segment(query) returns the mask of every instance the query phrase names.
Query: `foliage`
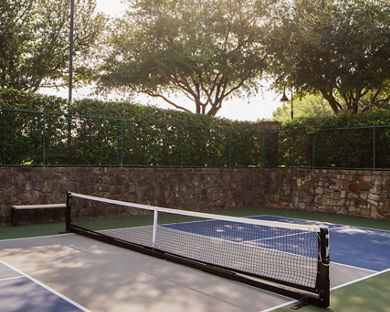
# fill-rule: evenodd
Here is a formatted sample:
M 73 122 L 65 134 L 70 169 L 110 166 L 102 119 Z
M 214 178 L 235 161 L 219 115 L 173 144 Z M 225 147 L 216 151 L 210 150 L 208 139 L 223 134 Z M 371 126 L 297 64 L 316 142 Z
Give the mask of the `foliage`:
M 299 118 L 291 122 L 286 122 L 279 125 L 278 132 L 278 161 L 279 165 L 296 166 L 323 167 L 348 168 L 372 168 L 375 162 L 375 167 L 380 168 L 390 168 L 390 155 L 389 151 L 390 141 L 390 112 L 386 110 L 375 110 L 359 114 L 346 113 L 335 116 L 330 116 L 303 118 Z
M 220 167 L 231 166 L 259 166 L 261 159 L 261 137 L 257 124 L 246 122 L 233 122 L 229 120 L 133 104 L 125 102 L 105 102 L 87 99 L 68 105 L 65 100 L 12 90 L 0 90 L 0 132 L 0 164 L 33 165 L 100 165 L 169 166 L 179 167 L 208 166 Z M 53 113 L 42 112 L 46 107 L 50 107 Z M 73 114 L 63 114 L 64 110 Z
M 375 0 L 371 1 L 361 0 L 323 0 L 319 1 L 303 0 L 298 0 L 293 3 L 288 1 L 277 15 L 272 34 L 267 46 L 274 59 L 272 70 L 279 86 L 290 85 L 300 93 L 305 94 L 309 92 L 315 94 L 321 94 L 328 102 L 335 114 L 345 111 L 356 113 L 382 107 L 389 106 L 390 91 L 390 8 L 388 0 Z
M 99 79 L 100 85 L 109 90 L 134 91 L 161 98 L 176 108 L 189 112 L 190 110 L 170 99 L 171 94 L 183 94 L 195 104 L 195 113 L 216 116 L 225 99 L 233 94 L 239 94 L 240 90 L 255 92 L 258 87 L 257 78 L 262 75 L 267 65 L 262 39 L 266 30 L 264 24 L 271 1 L 265 0 L 261 1 L 251 0 L 240 1 L 232 0 L 209 1 L 203 0 L 141 0 L 139 1 L 128 1 L 132 7 L 125 18 L 116 22 L 109 40 L 111 51 L 105 59 Z
M 69 52 L 69 29 L 70 13 L 68 0 L 1 0 L 0 13 L 0 42 L 4 43 L 0 45 L 0 88 L 11 88 L 36 92 L 39 88 L 52 86 L 56 82 L 62 83 L 66 82 L 67 76 Z M 77 54 L 75 70 L 76 81 L 88 77 L 90 70 L 83 62 L 85 58 L 91 56 L 91 51 L 105 24 L 104 18 L 100 15 L 94 15 L 95 0 L 75 0 L 75 20 L 74 53 Z
M 309 94 L 301 98 L 297 96 L 293 97 L 293 108 L 294 118 L 327 116 L 333 114 L 333 113 L 327 101 L 320 96 L 316 96 L 311 94 Z M 291 98 L 289 103 L 281 108 L 276 109 L 276 110 L 273 114 L 273 119 L 280 122 L 289 121 L 291 118 Z
M 390 112 L 385 110 L 377 110 L 359 114 L 346 113 L 334 116 L 299 118 L 283 123 L 263 123 L 242 122 L 171 110 L 165 110 L 150 106 L 143 106 L 126 102 L 105 102 L 88 99 L 76 101 L 70 106 L 62 99 L 17 91 L 0 89 L 0 165 L 100 165 L 123 166 L 218 167 L 290 166 L 305 167 L 372 168 L 374 160 L 376 168 L 390 168 Z M 49 106 L 52 112 L 41 112 Z M 375 145 L 375 160 L 372 153 Z M 67 115 L 63 111 L 73 113 Z

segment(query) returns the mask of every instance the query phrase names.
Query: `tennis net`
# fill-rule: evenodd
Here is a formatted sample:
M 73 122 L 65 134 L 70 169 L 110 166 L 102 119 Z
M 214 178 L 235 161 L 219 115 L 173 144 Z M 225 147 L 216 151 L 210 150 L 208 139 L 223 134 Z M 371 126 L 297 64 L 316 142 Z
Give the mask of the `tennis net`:
M 293 224 L 249 218 L 227 216 L 174 209 L 138 204 L 69 192 L 67 202 L 67 230 L 133 249 L 188 265 L 255 286 L 273 290 L 295 298 L 322 306 L 329 306 L 329 271 L 328 228 L 313 225 Z

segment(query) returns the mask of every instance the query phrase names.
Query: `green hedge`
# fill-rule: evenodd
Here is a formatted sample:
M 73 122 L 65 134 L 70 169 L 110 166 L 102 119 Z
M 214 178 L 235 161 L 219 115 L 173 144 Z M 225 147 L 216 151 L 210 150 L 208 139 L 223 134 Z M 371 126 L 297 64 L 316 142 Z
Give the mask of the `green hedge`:
M 74 102 L 71 106 L 63 99 L 16 91 L 0 89 L 0 138 L 1 142 L 0 157 L 0 165 L 96 165 L 131 166 L 232 167 L 261 166 L 262 139 L 258 124 L 247 122 L 234 122 L 230 120 L 175 111 L 159 109 L 152 106 L 143 106 L 126 102 L 106 102 L 88 99 Z
M 332 117 L 304 118 L 277 125 L 276 131 L 274 123 L 235 122 L 231 120 L 139 105 L 127 102 L 107 102 L 88 99 L 77 101 L 70 105 L 63 99 L 0 88 L 0 165 L 92 165 L 132 166 L 211 167 L 269 167 L 364 168 L 390 168 L 390 125 L 390 111 L 374 111 L 357 115 L 347 114 Z
M 390 112 L 385 110 L 378 110 L 370 112 L 358 114 L 342 114 L 335 116 L 312 118 L 304 118 L 285 123 L 279 125 L 278 130 L 278 165 L 305 167 L 327 168 L 331 167 L 344 168 L 378 168 L 385 169 L 390 168 L 390 125 Z

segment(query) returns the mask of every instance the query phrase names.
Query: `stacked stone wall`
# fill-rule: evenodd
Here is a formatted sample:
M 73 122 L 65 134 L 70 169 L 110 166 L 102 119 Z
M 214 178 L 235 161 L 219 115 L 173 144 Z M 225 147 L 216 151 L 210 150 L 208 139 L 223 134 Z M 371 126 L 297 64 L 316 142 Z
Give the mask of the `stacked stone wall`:
M 0 223 L 7 225 L 10 221 L 10 206 L 14 204 L 24 205 L 37 204 L 64 203 L 66 199 L 66 192 L 68 191 L 139 203 L 197 211 L 211 209 L 221 209 L 233 207 L 247 207 L 262 206 L 261 198 L 254 190 L 258 182 L 258 169 L 209 169 L 141 168 L 91 167 L 31 167 L 27 168 L 17 167 L 1 167 L 0 172 Z
M 211 209 L 221 209 L 233 207 L 270 207 L 303 210 L 386 220 L 390 220 L 390 172 L 384 171 L 297 169 L 275 168 L 245 168 L 239 169 L 217 168 L 126 168 L 104 167 L 0 167 L 0 223 L 8 224 L 10 220 L 10 205 L 17 205 L 63 203 L 66 199 L 66 192 L 69 191 L 140 203 L 197 211 Z
M 343 215 L 385 220 L 390 220 L 390 172 L 386 171 L 345 170 L 297 169 L 281 169 L 264 169 L 266 180 L 264 184 L 264 203 L 269 207 L 294 209 Z

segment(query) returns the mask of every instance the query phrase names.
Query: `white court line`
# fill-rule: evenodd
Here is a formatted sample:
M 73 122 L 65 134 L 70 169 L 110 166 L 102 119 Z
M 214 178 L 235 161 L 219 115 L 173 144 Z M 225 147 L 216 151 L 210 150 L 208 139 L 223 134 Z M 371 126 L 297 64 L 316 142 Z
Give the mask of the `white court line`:
M 370 278 L 383 274 L 387 272 L 390 272 L 390 268 L 383 270 L 367 276 L 348 282 L 339 285 L 331 288 L 330 291 L 334 291 L 335 290 L 358 282 L 363 281 Z M 269 312 L 274 311 L 280 308 L 293 304 L 300 302 L 296 300 L 293 300 L 288 302 L 269 308 L 265 310 L 261 310 L 261 312 Z
M 274 307 L 263 310 L 258 311 L 261 312 L 259 311 L 263 312 L 270 312 L 281 308 L 292 304 L 298 303 L 300 301 L 294 300 L 292 301 L 291 301 L 275 306 Z
M 375 273 L 379 271 L 363 268 L 359 267 L 350 265 L 337 262 L 333 261 L 330 262 L 333 264 L 335 264 L 351 268 L 356 269 L 362 270 L 370 272 L 374 272 Z
M 314 233 L 312 232 L 298 232 L 300 233 L 289 234 L 277 236 L 272 236 L 264 238 L 257 239 L 251 240 L 242 240 L 245 241 L 251 241 L 255 242 L 260 241 L 269 240 L 281 238 L 287 237 L 300 235 L 303 234 Z
M 25 277 L 21 275 L 19 276 L 6 278 L 0 279 L 0 282 L 3 282 L 4 281 L 16 279 L 25 278 Z
M 267 215 L 261 215 L 259 216 L 248 216 L 248 218 L 265 217 L 269 217 L 273 218 L 273 217 L 292 220 L 297 220 L 309 222 L 309 224 L 315 223 L 319 223 L 324 225 L 328 225 L 338 227 L 349 227 L 363 229 L 371 230 L 381 232 L 390 233 L 390 230 L 379 229 L 375 228 L 366 227 L 356 226 L 345 224 L 334 223 L 322 221 L 305 219 L 288 217 L 279 216 Z M 285 222 L 283 221 L 274 221 L 277 222 Z M 305 224 L 307 223 L 303 223 L 301 224 Z M 331 229 L 332 228 L 328 229 L 331 230 Z
M 58 234 L 52 235 L 40 236 L 24 237 L 18 238 L 4 239 L 0 239 L 0 245 L 3 242 L 19 240 L 24 240 L 39 239 L 43 238 L 58 237 L 70 235 L 76 235 L 73 233 L 66 233 L 62 234 Z
M 335 290 L 345 286 L 351 285 L 351 284 L 355 283 L 371 278 L 387 272 L 390 272 L 390 268 L 383 270 L 367 276 L 351 281 L 331 288 L 331 290 Z
M 16 268 L 11 265 L 0 259 L 0 263 L 14 271 L 29 279 L 52 293 L 63 299 L 74 306 L 85 312 L 92 312 L 86 308 L 75 302 L 69 298 L 53 289 L 39 281 L 25 273 Z

